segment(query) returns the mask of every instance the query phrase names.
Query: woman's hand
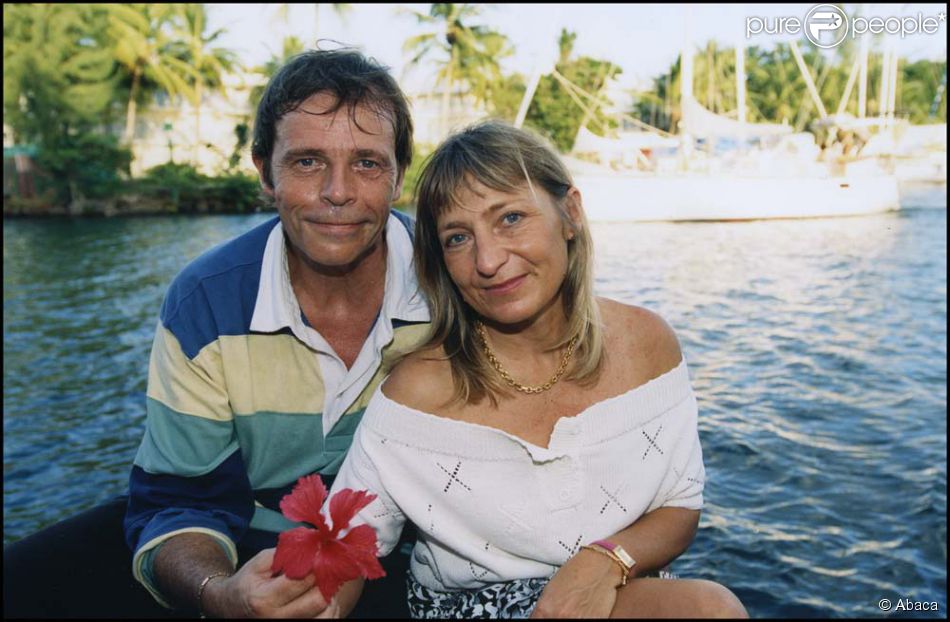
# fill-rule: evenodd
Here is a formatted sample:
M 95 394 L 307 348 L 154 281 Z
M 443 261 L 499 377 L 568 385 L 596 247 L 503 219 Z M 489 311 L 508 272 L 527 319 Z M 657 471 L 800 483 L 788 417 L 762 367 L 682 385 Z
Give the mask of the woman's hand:
M 583 548 L 557 571 L 543 591 L 530 618 L 608 618 L 618 597 L 616 587 L 620 585 L 622 572 L 619 566 L 607 556 Z

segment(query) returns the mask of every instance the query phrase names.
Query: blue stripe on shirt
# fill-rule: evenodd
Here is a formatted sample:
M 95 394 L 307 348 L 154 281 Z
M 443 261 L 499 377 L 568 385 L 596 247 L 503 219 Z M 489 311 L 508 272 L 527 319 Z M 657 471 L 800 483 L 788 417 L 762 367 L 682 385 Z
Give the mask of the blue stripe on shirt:
M 262 259 L 268 238 L 278 219 L 273 218 L 250 231 L 203 254 L 183 269 L 170 286 L 163 303 L 160 315 L 162 324 L 176 336 L 186 356 L 193 358 L 207 345 L 222 335 L 242 335 L 248 333 L 255 306 L 260 277 Z
M 179 529 L 201 527 L 215 530 L 227 535 L 235 542 L 239 541 L 247 529 L 254 511 L 254 498 L 239 449 L 208 474 L 191 478 L 149 473 L 135 465 L 130 476 L 130 492 L 128 509 L 123 524 L 127 544 L 134 551 L 155 538 Z

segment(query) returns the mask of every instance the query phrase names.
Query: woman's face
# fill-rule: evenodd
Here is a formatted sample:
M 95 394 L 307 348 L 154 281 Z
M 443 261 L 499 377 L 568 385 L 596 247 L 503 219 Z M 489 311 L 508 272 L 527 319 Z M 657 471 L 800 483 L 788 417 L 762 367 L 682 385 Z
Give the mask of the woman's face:
M 568 258 L 566 241 L 574 236 L 573 228 L 562 219 L 553 197 L 536 184 L 534 195 L 526 182 L 515 192 L 497 191 L 475 181 L 460 194 L 459 205 L 446 210 L 437 220 L 437 230 L 445 262 L 450 276 L 466 302 L 480 315 L 491 321 L 503 324 L 530 322 L 555 305 L 559 298 L 561 285 L 567 272 Z M 579 193 L 572 187 L 566 200 L 569 216 L 573 222 L 578 223 Z

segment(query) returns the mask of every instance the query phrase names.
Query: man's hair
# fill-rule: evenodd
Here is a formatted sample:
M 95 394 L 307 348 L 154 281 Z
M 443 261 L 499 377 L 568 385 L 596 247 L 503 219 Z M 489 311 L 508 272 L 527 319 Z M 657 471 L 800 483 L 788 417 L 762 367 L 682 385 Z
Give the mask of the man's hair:
M 551 196 L 563 222 L 571 226 L 575 235 L 567 241 L 568 267 L 561 289 L 568 330 L 557 347 L 561 347 L 577 336 L 575 355 L 566 377 L 586 383 L 596 379 L 604 361 L 603 330 L 598 306 L 593 295 L 593 255 L 592 240 L 585 216 L 579 206 L 579 228 L 573 225 L 566 210 L 567 194 L 573 183 L 571 176 L 554 148 L 534 134 L 497 121 L 486 121 L 470 126 L 447 139 L 432 155 L 422 171 L 418 185 L 414 258 L 419 284 L 429 301 L 432 320 L 428 338 L 420 350 L 442 345 L 449 359 L 455 388 L 452 402 L 478 403 L 486 394 L 494 405 L 507 389 L 490 366 L 473 326 L 478 316 L 463 299 L 448 273 L 437 228 L 438 217 L 451 207 L 460 205 L 460 197 L 475 181 L 500 192 L 514 192 L 527 185 L 533 194 L 544 191 Z
M 413 148 L 412 144 L 413 128 L 407 99 L 386 67 L 352 47 L 332 50 L 310 50 L 294 56 L 284 64 L 270 80 L 257 107 L 251 155 L 262 160 L 264 181 L 272 187 L 271 160 L 276 139 L 276 128 L 278 121 L 314 94 L 324 92 L 333 96 L 337 102 L 326 113 L 330 115 L 345 105 L 355 124 L 355 105 L 360 104 L 369 106 L 390 120 L 394 131 L 396 160 L 400 171 L 405 171 L 411 163 Z

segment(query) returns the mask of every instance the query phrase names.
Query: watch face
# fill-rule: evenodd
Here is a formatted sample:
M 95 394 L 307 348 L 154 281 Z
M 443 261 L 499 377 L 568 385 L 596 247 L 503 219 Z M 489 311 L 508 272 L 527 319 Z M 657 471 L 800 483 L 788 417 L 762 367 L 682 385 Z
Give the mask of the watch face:
M 619 545 L 614 548 L 613 552 L 620 558 L 622 562 L 630 568 L 636 564 L 635 560 Z

